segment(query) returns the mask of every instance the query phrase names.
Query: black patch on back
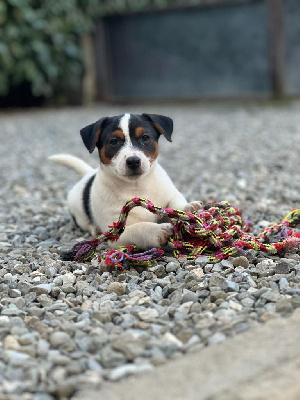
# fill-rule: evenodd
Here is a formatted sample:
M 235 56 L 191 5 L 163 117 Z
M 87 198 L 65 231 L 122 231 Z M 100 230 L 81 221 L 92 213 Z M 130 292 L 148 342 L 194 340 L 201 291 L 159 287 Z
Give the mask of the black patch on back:
M 74 215 L 72 213 L 71 216 L 76 227 L 79 228 L 80 228 L 78 224 Z
M 92 175 L 87 182 L 83 192 L 83 204 L 84 210 L 91 222 L 93 222 L 93 218 L 91 210 L 90 199 L 90 195 L 91 187 L 95 178 L 95 175 Z

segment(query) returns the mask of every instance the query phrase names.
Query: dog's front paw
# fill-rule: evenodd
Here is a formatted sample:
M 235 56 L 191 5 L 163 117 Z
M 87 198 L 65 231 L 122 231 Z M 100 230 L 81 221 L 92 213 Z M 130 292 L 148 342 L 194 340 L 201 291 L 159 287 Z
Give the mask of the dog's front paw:
M 92 236 L 98 236 L 101 232 L 101 231 L 97 226 L 90 224 L 88 227 L 88 231 L 90 232 Z
M 164 246 L 167 242 L 169 238 L 173 233 L 173 229 L 172 224 L 168 223 L 160 223 L 162 224 L 157 224 L 158 228 L 157 236 L 158 244 L 157 248 L 158 247 Z
M 187 204 L 186 205 L 184 209 L 184 211 L 190 212 L 194 212 L 198 210 L 203 208 L 203 203 L 199 201 L 195 201 L 191 202 Z

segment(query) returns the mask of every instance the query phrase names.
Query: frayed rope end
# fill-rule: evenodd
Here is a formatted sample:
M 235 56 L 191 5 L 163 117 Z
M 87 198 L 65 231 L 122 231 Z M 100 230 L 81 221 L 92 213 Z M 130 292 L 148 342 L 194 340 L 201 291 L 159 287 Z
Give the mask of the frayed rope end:
M 73 246 L 73 247 L 70 251 L 66 252 L 61 255 L 62 260 L 67 261 L 76 261 L 81 262 L 90 261 L 94 255 L 96 251 L 96 249 L 99 243 L 97 240 L 92 240 L 90 241 L 82 241 Z

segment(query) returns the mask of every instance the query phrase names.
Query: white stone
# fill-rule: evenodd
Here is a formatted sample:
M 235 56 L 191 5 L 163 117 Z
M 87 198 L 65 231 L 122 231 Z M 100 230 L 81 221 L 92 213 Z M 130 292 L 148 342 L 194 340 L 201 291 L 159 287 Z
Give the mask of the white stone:
M 163 336 L 163 340 L 167 342 L 169 342 L 175 345 L 176 347 L 181 348 L 183 345 L 183 343 L 174 335 L 170 332 L 166 332 Z
M 11 335 L 7 335 L 4 340 L 3 344 L 3 348 L 6 349 L 15 350 L 19 350 L 20 346 L 18 342 L 18 341 L 15 336 Z
M 62 275 L 61 276 L 63 282 L 63 286 L 71 286 L 75 283 L 76 279 L 76 277 L 73 273 L 67 272 L 66 274 Z
M 203 269 L 198 267 L 199 268 L 196 268 L 191 271 L 192 273 L 195 277 L 197 281 L 199 281 L 203 279 L 204 275 Z
M 138 314 L 139 318 L 144 321 L 151 321 L 159 316 L 159 312 L 155 309 L 148 309 L 144 311 L 140 311 Z
M 248 297 L 245 298 L 241 300 L 241 304 L 245 307 L 249 307 L 249 308 L 253 306 L 254 302 L 254 300 Z
M 239 311 L 242 309 L 242 305 L 241 304 L 236 302 L 237 301 L 229 300 L 229 307 L 234 310 Z
M 136 365 L 134 364 L 124 364 L 113 369 L 110 373 L 108 377 L 110 380 L 115 381 L 119 380 L 124 377 L 130 375 L 136 374 L 138 373 L 149 372 L 153 370 L 153 366 L 149 364 Z
M 194 303 L 193 301 L 189 301 L 184 303 L 178 307 L 177 311 L 182 313 L 187 314 L 189 313 L 190 309 Z

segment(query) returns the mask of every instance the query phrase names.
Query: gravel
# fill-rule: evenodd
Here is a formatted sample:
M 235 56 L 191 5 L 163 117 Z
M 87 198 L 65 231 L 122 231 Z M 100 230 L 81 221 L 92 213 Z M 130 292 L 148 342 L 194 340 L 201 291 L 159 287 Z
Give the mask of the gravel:
M 49 162 L 46 157 L 56 153 L 72 153 L 97 166 L 97 155 L 89 156 L 80 140 L 79 129 L 105 115 L 115 115 L 125 112 L 157 112 L 171 116 L 175 123 L 174 141 L 171 145 L 161 138 L 161 161 L 180 190 L 191 200 L 227 200 L 242 209 L 244 218 L 251 220 L 256 233 L 270 223 L 277 222 L 293 207 L 299 207 L 300 187 L 300 102 L 284 105 L 250 104 L 153 106 L 124 108 L 102 105 L 85 109 L 77 108 L 39 111 L 35 110 L 12 112 L 0 115 L 1 146 L 0 235 L 0 397 L 8 400 L 21 399 L 48 400 L 73 398 L 77 391 L 92 388 L 100 389 L 104 380 L 117 381 L 133 374 L 147 373 L 157 366 L 191 352 L 200 351 L 204 346 L 216 345 L 235 335 L 273 318 L 286 318 L 300 305 L 300 250 L 288 253 L 284 257 L 270 256 L 251 250 L 245 254 L 211 265 L 206 257 L 200 257 L 193 262 L 168 256 L 148 268 L 120 273 L 101 272 L 96 260 L 86 264 L 62 261 L 59 255 L 80 240 L 90 237 L 73 225 L 65 202 L 67 191 L 78 179 L 74 173 Z

